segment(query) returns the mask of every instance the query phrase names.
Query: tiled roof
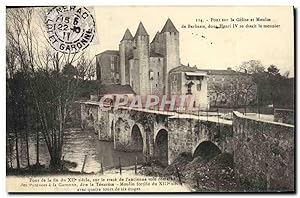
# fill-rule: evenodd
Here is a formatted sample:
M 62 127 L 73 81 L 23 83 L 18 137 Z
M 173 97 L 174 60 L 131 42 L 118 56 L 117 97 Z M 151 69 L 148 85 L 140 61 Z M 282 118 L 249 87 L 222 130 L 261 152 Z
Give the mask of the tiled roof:
M 216 70 L 204 69 L 198 69 L 201 71 L 207 72 L 208 75 L 234 75 L 243 74 L 247 74 L 242 72 L 237 72 L 237 71 L 230 69 L 224 70 L 220 70 L 214 69 Z
M 183 65 L 176 67 L 170 70 L 170 74 L 172 72 L 194 72 L 201 71 L 196 67 L 191 67 Z

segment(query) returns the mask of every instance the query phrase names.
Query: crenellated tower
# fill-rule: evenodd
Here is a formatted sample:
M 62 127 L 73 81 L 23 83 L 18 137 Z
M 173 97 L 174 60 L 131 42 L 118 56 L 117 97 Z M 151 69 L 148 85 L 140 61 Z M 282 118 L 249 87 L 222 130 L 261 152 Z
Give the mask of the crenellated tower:
M 134 74 L 136 79 L 137 78 L 138 78 L 139 86 L 136 91 L 137 94 L 147 95 L 150 94 L 149 72 L 149 35 L 145 29 L 142 23 L 143 22 L 140 22 L 137 30 L 133 40 L 134 52 L 134 59 L 136 60 L 137 64 L 136 73 Z
M 161 45 L 160 52 L 164 57 L 164 75 L 163 75 L 165 87 L 164 92 L 164 94 L 169 94 L 168 87 L 168 75 L 170 70 L 180 65 L 179 43 L 179 32 L 174 25 L 170 19 L 169 20 L 169 17 L 160 33 L 160 41 Z
M 130 83 L 130 71 L 129 60 L 133 55 L 133 37 L 129 29 L 127 28 L 123 37 L 119 44 L 120 60 L 120 79 L 121 85 L 131 84 Z

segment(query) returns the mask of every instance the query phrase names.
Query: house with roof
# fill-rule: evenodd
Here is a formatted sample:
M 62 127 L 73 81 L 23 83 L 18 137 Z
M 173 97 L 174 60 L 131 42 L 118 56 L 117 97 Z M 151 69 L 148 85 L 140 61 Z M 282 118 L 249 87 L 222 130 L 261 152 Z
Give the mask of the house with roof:
M 168 82 L 170 93 L 170 95 L 182 95 L 193 96 L 194 100 L 192 105 L 194 108 L 201 109 L 207 109 L 209 108 L 207 88 L 207 73 L 199 70 L 197 67 L 193 67 L 182 65 L 179 66 L 174 68 L 169 72 Z M 192 101 L 186 101 L 189 103 Z M 189 105 L 190 104 L 186 104 L 185 106 Z

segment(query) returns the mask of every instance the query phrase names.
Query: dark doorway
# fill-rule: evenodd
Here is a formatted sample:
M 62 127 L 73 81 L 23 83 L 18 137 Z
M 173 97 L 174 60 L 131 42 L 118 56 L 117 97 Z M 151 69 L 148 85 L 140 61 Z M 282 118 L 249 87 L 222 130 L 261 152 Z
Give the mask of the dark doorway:
M 165 129 L 161 129 L 157 134 L 155 141 L 154 152 L 156 159 L 162 163 L 164 165 L 168 165 L 168 133 Z
M 131 142 L 132 140 L 131 146 L 132 144 L 131 149 L 134 151 L 143 151 L 143 140 L 140 128 L 135 124 L 132 129 L 131 136 Z

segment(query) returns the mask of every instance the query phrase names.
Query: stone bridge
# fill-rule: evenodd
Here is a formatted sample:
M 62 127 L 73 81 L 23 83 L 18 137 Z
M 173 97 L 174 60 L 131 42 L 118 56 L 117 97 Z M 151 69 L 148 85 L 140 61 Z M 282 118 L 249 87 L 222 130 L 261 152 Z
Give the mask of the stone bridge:
M 241 186 L 245 186 L 249 189 L 267 191 L 285 190 L 290 191 L 294 189 L 294 159 L 295 129 L 293 125 L 257 119 L 243 115 L 238 112 L 233 112 L 233 121 L 224 120 L 218 117 L 200 116 L 193 115 L 142 109 L 135 109 L 125 108 L 117 110 L 101 111 L 99 103 L 93 102 L 83 102 L 81 105 L 81 115 L 82 127 L 94 130 L 98 135 L 100 140 L 113 141 L 115 149 L 126 151 L 142 151 L 146 156 L 150 156 L 154 159 L 158 159 L 165 165 L 172 163 L 177 156 L 183 152 L 187 152 L 192 153 L 193 157 L 198 156 L 209 159 L 221 152 L 227 152 L 233 154 L 234 165 L 237 178 Z
M 115 149 L 125 151 L 142 151 L 146 156 L 150 156 L 154 159 L 158 159 L 164 164 L 170 164 L 181 152 L 189 152 L 194 156 L 200 156 L 210 158 L 221 152 L 232 152 L 232 122 L 227 120 L 219 119 L 216 117 L 198 116 L 187 114 L 183 114 L 144 109 L 139 109 L 126 107 L 116 110 L 102 111 L 98 102 L 83 102 L 81 105 L 81 116 L 82 128 L 91 129 L 99 136 L 99 140 L 112 141 Z

